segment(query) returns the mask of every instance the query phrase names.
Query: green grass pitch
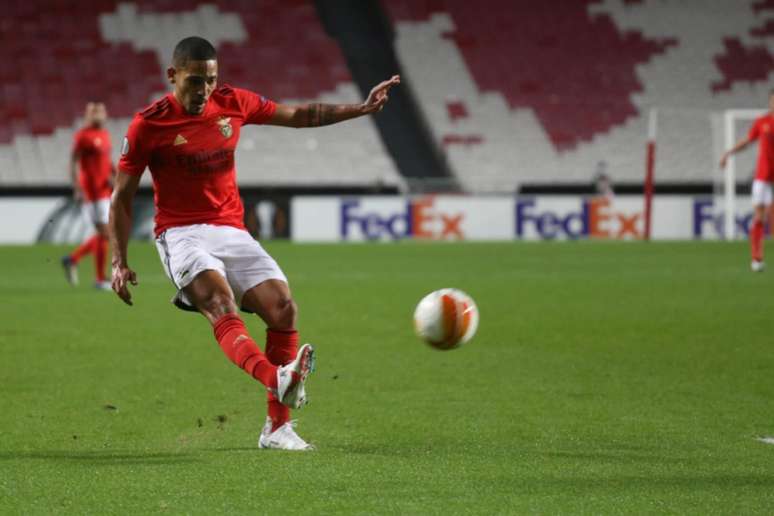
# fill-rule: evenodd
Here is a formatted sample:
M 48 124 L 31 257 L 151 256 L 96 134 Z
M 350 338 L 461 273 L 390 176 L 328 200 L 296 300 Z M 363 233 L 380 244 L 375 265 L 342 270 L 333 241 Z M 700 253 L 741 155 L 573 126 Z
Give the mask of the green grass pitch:
M 114 294 L 66 286 L 58 262 L 63 246 L 0 247 L 0 514 L 270 514 L 284 512 L 303 514 L 617 514 L 624 513 L 725 514 L 771 513 L 774 507 L 774 447 L 755 440 L 774 433 L 774 273 L 750 274 L 745 243 L 573 243 L 307 245 L 267 244 L 289 277 L 300 311 L 301 338 L 317 344 L 319 368 L 307 383 L 311 404 L 296 413 L 299 434 L 317 445 L 315 453 L 259 451 L 256 440 L 266 412 L 262 388 L 224 358 L 204 318 L 174 309 L 168 302 L 173 293 L 151 244 L 133 243 L 129 255 L 139 277 L 134 307 L 124 306 Z M 410 318 L 415 304 L 428 291 L 449 286 L 464 289 L 476 299 L 482 316 L 478 334 L 466 347 L 450 352 L 437 352 L 414 339 Z M 263 325 L 253 316 L 247 324 L 259 342 L 263 341 Z M 91 278 L 91 260 L 80 265 L 83 284 Z

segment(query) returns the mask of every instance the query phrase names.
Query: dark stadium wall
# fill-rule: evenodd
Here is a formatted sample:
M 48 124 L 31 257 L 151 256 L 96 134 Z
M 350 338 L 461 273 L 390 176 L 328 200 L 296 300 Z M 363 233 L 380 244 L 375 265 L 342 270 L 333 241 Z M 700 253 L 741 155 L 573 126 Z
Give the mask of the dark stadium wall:
M 378 0 L 316 0 L 315 5 L 326 31 L 339 42 L 353 78 L 365 97 L 373 86 L 395 74 L 402 74 L 402 86 L 391 89 L 389 106 L 375 117 L 375 122 L 388 152 L 392 155 L 401 174 L 407 178 L 409 185 L 427 181 L 438 186 L 435 190 L 457 190 L 456 185 L 443 153 L 437 147 L 414 97 L 411 92 L 410 78 L 403 74 L 394 50 L 394 34 L 389 20 L 384 13 Z

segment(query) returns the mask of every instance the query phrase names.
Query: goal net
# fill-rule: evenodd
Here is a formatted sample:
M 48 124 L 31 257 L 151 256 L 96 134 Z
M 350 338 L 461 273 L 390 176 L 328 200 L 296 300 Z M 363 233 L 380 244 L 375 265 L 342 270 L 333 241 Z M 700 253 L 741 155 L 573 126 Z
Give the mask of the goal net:
M 736 195 L 739 187 L 748 188 L 754 173 L 757 153 L 752 147 L 729 158 L 725 171 L 720 169 L 719 162 L 722 153 L 747 134 L 753 121 L 766 111 L 758 109 L 734 109 L 722 111 L 664 106 L 649 109 L 644 181 L 646 230 L 649 226 L 648 218 L 650 214 L 649 182 L 666 183 L 691 185 L 712 183 L 712 210 L 717 236 L 725 239 L 744 238 L 743 222 L 749 214 L 750 208 L 747 198 L 741 199 Z
M 736 221 L 737 213 L 743 209 L 749 209 L 749 206 L 741 206 L 736 194 L 738 186 L 746 186 L 750 184 L 754 176 L 757 157 L 757 146 L 751 146 L 743 152 L 731 156 L 727 162 L 725 172 L 716 165 L 715 186 L 716 196 L 715 209 L 722 211 L 724 238 L 730 240 L 741 236 Z M 721 148 L 717 152 L 718 159 L 724 151 L 734 146 L 738 141 L 746 136 L 754 120 L 767 111 L 759 109 L 731 109 L 723 112 L 712 122 L 716 128 L 719 124 L 721 129 L 714 132 L 722 134 Z

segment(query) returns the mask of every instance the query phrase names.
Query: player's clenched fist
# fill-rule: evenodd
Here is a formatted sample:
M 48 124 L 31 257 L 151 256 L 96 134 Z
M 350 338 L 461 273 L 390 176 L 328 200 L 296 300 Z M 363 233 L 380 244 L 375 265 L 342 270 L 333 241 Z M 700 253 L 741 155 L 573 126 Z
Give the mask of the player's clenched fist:
M 128 288 L 128 284 L 137 285 L 136 273 L 126 266 L 122 266 L 114 265 L 112 271 L 112 288 L 123 301 L 128 305 L 132 305 L 131 295 Z

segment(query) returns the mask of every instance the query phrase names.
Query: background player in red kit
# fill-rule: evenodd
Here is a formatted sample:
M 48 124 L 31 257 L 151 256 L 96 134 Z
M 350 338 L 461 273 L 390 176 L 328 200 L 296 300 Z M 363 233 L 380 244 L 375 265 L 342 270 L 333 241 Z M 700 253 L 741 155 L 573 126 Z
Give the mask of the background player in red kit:
M 751 268 L 755 273 L 764 270 L 763 251 L 764 225 L 772 203 L 772 184 L 774 180 L 774 89 L 769 93 L 769 112 L 755 120 L 746 138 L 739 141 L 735 146 L 724 153 L 720 162 L 720 167 L 724 169 L 729 156 L 744 149 L 754 141 L 758 142 L 758 157 L 755 176 L 752 186 L 752 202 L 754 210 L 750 230 L 751 253 L 752 257 Z
M 75 134 L 71 157 L 71 172 L 74 199 L 81 204 L 84 217 L 94 225 L 96 233 L 85 241 L 69 255 L 63 257 L 61 261 L 67 280 L 74 285 L 78 283 L 77 263 L 84 256 L 93 252 L 95 267 L 95 288 L 106 290 L 110 288 L 110 283 L 105 280 L 105 268 L 108 244 L 108 234 L 107 227 L 114 169 L 111 157 L 111 142 L 109 132 L 103 127 L 107 117 L 105 104 L 91 102 L 86 105 L 84 120 L 84 127 Z
M 388 90 L 401 81 L 397 75 L 373 88 L 364 104 L 347 105 L 308 104 L 295 106 L 278 104 L 252 92 L 228 86 L 217 87 L 218 71 L 215 48 L 203 38 L 191 37 L 180 41 L 174 50 L 172 66 L 166 71 L 174 91 L 135 116 L 124 139 L 110 214 L 111 242 L 114 249 L 112 287 L 126 303 L 132 304 L 128 284 L 137 284 L 135 273 L 129 267 L 127 253 L 132 201 L 145 167 L 151 169 L 156 205 L 155 231 L 157 247 L 166 273 L 179 291 L 173 300 L 178 307 L 198 310 L 213 326 L 215 337 L 227 357 L 268 388 L 268 418 L 259 438 L 259 447 L 301 450 L 312 448 L 293 431 L 287 407 L 299 408 L 307 401 L 303 382 L 314 366 L 314 351 L 308 343 L 297 350 L 296 309 L 285 276 L 277 264 L 244 229 L 243 209 L 236 183 L 234 153 L 242 125 L 262 124 L 292 127 L 313 127 L 331 124 L 380 111 L 387 101 Z M 252 339 L 238 313 L 239 308 L 258 314 L 267 325 L 265 355 Z

